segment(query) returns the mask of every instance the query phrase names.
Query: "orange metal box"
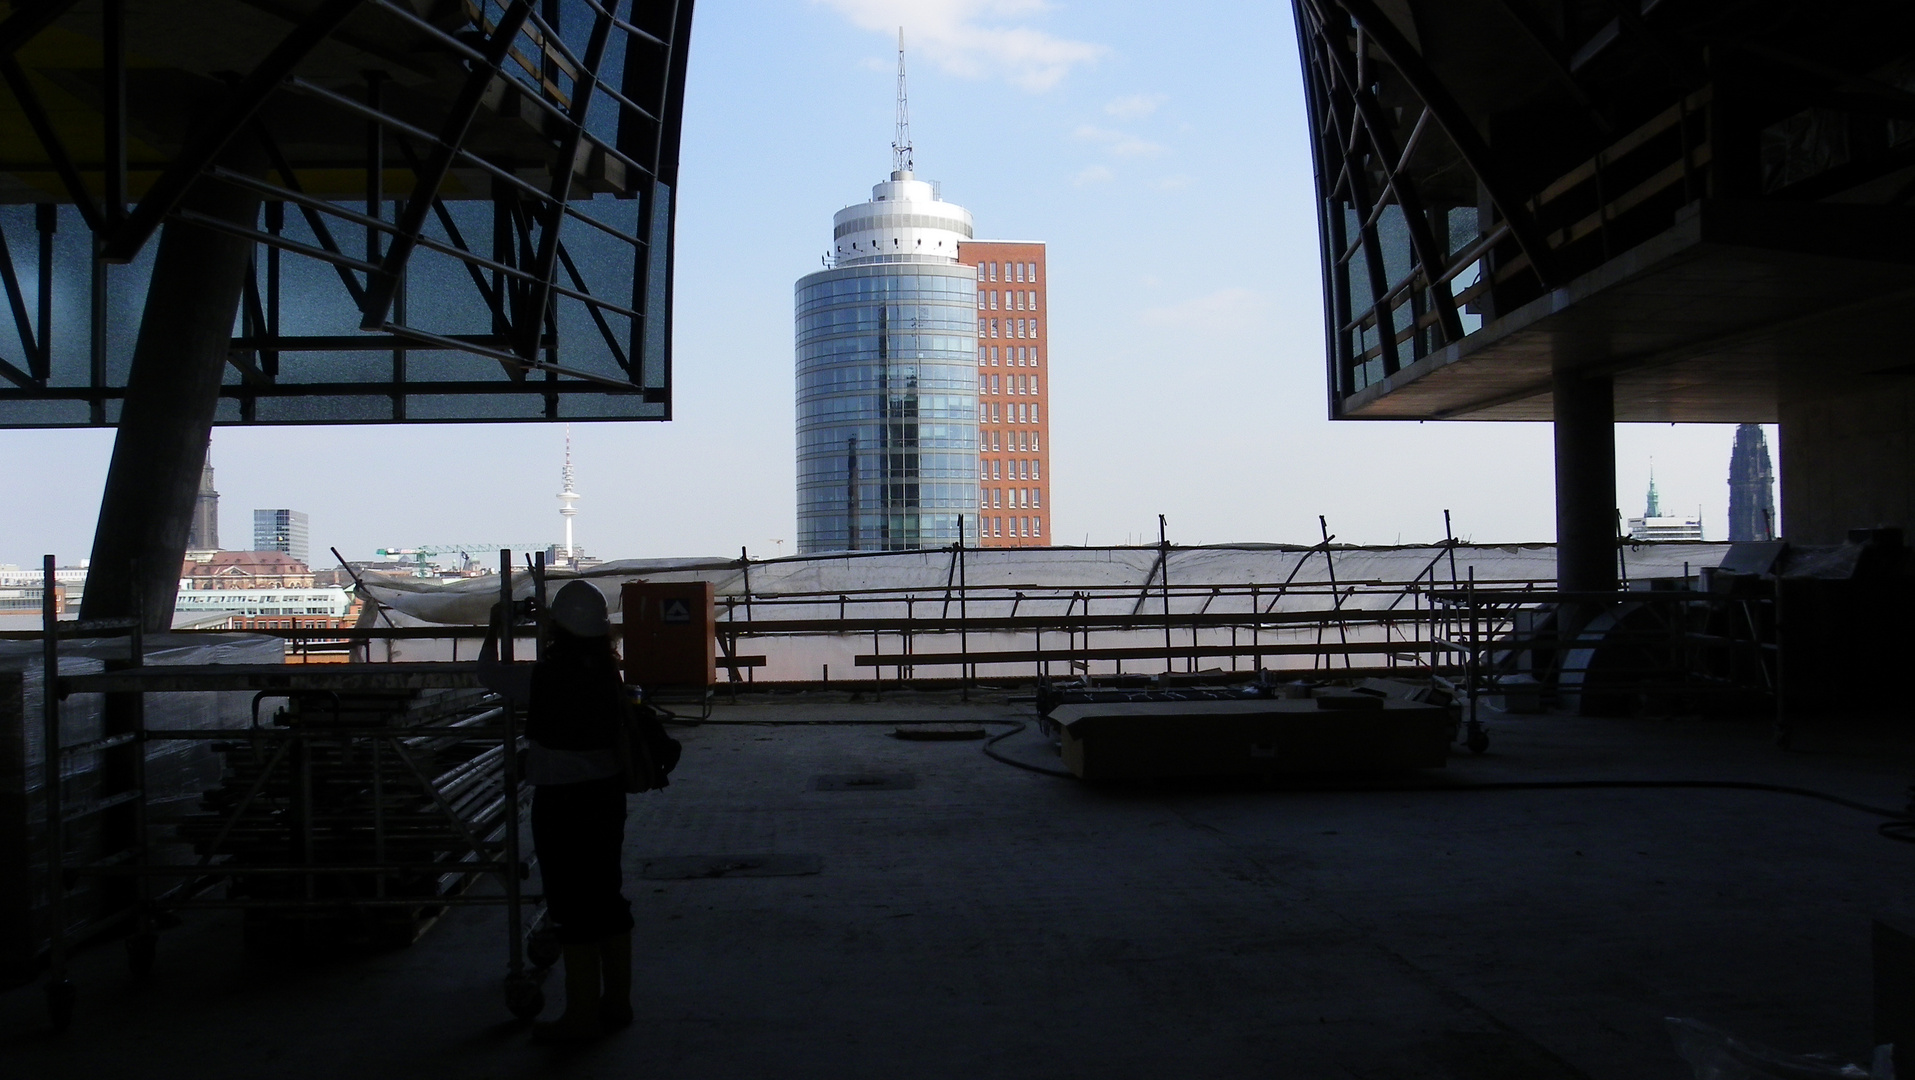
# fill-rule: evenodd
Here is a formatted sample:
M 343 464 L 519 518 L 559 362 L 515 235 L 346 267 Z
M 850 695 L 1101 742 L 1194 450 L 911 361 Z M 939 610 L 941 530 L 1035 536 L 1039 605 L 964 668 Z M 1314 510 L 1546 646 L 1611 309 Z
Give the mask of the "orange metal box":
M 716 683 L 716 650 L 714 630 L 714 587 L 710 581 L 684 582 L 630 582 L 623 585 L 621 593 L 623 617 L 623 653 L 627 683 L 646 687 L 709 687 Z

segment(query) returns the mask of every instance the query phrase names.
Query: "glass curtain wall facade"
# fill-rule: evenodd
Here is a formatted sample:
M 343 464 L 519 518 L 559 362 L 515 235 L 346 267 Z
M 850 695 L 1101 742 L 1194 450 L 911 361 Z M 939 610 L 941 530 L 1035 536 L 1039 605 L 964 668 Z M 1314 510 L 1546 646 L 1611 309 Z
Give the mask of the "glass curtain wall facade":
M 976 270 L 957 264 L 953 257 L 898 255 L 843 265 L 803 277 L 796 285 L 797 463 L 798 550 L 803 553 L 844 550 L 909 550 L 977 540 Z
M 281 551 L 304 564 L 309 561 L 309 518 L 307 513 L 288 509 L 254 509 L 254 551 Z

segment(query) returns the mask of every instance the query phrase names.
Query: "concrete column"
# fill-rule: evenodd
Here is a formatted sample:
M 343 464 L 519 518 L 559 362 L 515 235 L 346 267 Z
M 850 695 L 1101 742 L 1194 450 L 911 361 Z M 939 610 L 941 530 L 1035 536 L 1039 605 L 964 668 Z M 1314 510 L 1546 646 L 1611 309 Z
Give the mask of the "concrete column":
M 1915 384 L 1906 379 L 1878 378 L 1848 392 L 1832 392 L 1803 378 L 1785 385 L 1779 411 L 1781 537 L 1799 545 L 1841 544 L 1851 529 L 1885 526 L 1915 527 Z
M 100 509 L 81 614 L 84 619 L 131 616 L 137 595 L 148 632 L 170 629 L 178 581 L 236 313 L 254 246 L 245 238 L 172 219 L 161 232 Z M 261 197 L 244 189 L 202 178 L 185 199 L 182 208 L 250 227 L 256 223 Z M 264 152 L 249 139 L 228 149 L 221 163 L 230 169 L 265 174 Z
M 1564 590 L 1587 591 L 1615 590 L 1618 584 L 1616 540 L 1614 402 L 1611 378 L 1589 378 L 1558 372 L 1553 387 L 1558 587 Z

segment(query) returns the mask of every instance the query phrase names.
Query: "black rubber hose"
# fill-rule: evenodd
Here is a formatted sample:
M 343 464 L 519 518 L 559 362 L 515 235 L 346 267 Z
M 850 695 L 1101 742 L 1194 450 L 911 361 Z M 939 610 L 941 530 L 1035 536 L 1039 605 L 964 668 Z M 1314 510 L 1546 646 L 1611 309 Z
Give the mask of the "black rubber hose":
M 1066 770 L 1051 768 L 1006 757 L 993 749 L 995 743 L 1024 731 L 1028 726 L 1025 721 L 1007 718 L 986 718 L 960 721 L 942 720 L 886 720 L 864 719 L 786 720 L 705 720 L 698 726 L 906 726 L 935 724 L 964 723 L 1010 725 L 1009 729 L 989 738 L 982 744 L 983 752 L 994 760 L 1020 769 L 1052 776 L 1075 779 L 1075 775 Z
M 1005 764 L 1028 771 L 1061 778 L 1076 779 L 1075 775 L 1066 769 L 1057 769 L 1017 760 L 999 753 L 993 749 L 995 743 L 1024 731 L 1027 725 L 1021 721 L 1011 721 L 1017 726 L 988 739 L 983 743 L 983 752 L 993 759 Z

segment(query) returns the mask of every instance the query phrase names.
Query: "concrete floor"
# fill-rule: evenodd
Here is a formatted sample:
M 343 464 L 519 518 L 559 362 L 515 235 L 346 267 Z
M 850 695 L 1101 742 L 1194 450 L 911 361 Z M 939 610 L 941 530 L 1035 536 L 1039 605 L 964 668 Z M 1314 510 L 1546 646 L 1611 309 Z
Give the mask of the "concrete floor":
M 1198 788 L 1108 791 L 1014 769 L 983 757 L 977 743 L 899 742 L 884 727 L 710 726 L 681 731 L 687 754 L 668 791 L 633 798 L 628 867 L 650 856 L 782 853 L 821 856 L 818 875 L 627 883 L 638 919 L 638 1025 L 583 1049 L 535 1047 L 502 1007 L 503 918 L 497 909 L 458 909 L 411 949 L 291 968 L 245 955 L 231 913 L 199 913 L 163 938 L 156 972 L 136 986 L 112 946 L 78 960 L 79 1015 L 64 1037 L 46 1035 L 38 986 L 0 994 L 0 1077 L 726 1077 L 1224 1077 L 1676 1080 L 1688 1076 L 1659 1019 L 1685 1015 L 1794 1051 L 1833 1050 L 1865 1060 L 1870 1033 L 1869 916 L 1910 908 L 1915 849 L 1878 838 L 1870 816 L 1809 799 L 1740 791 L 1611 790 L 1405 793 Z M 1763 724 L 1497 717 L 1490 754 L 1453 760 L 1448 779 L 1735 778 L 1811 786 L 1895 807 L 1915 770 L 1915 744 L 1810 731 L 1790 754 L 1772 749 Z M 715 718 L 734 721 L 958 719 L 1027 715 L 1009 702 L 920 697 L 857 705 L 811 697 L 720 706 Z M 815 791 L 819 774 L 912 772 L 910 791 Z M 1041 762 L 1047 748 L 1029 731 L 1002 748 Z

